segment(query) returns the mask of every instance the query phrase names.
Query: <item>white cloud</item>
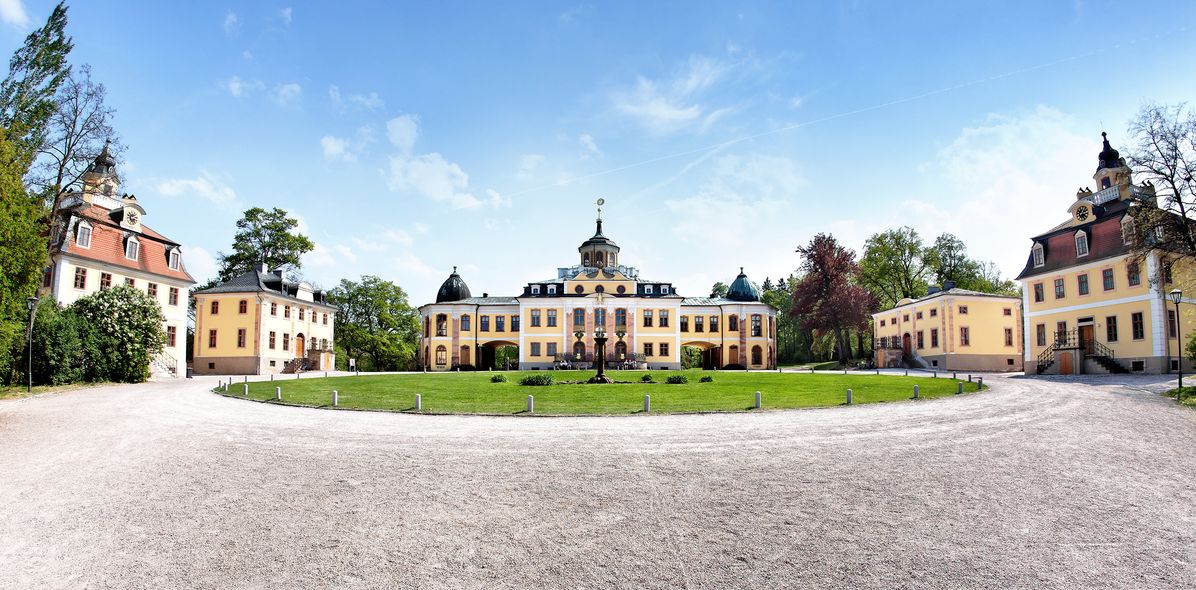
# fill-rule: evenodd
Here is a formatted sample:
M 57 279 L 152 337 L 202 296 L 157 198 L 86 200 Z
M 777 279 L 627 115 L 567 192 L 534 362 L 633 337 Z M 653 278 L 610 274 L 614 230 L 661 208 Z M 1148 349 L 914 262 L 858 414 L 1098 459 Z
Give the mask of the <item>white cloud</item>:
M 803 97 L 799 95 L 795 95 L 789 99 L 788 103 L 790 108 L 796 109 L 801 107 L 804 101 Z
M 185 196 L 198 197 L 219 206 L 230 206 L 235 204 L 237 200 L 236 192 L 221 180 L 204 169 L 196 178 L 185 178 L 169 179 L 158 182 L 154 187 L 158 192 L 166 196 L 174 197 Z
M 285 107 L 294 106 L 298 104 L 302 97 L 302 88 L 298 83 L 292 82 L 285 84 L 280 84 L 275 86 L 272 97 L 277 104 Z
M 410 114 L 404 114 L 387 121 L 387 135 L 391 144 L 398 148 L 405 154 L 410 154 L 420 134 L 420 119 L 418 115 Z
M 239 27 L 239 19 L 237 14 L 230 10 L 225 15 L 222 26 L 223 30 L 226 35 L 231 35 L 237 31 Z
M 492 189 L 486 189 L 487 199 L 486 203 L 495 208 L 502 207 L 511 207 L 512 201 L 510 198 L 502 195 L 497 191 Z
M 678 68 L 670 78 L 658 81 L 639 76 L 634 89 L 617 93 L 613 97 L 615 110 L 630 117 L 653 133 L 662 134 L 676 132 L 694 123 L 707 127 L 724 114 L 725 109 L 716 109 L 712 113 L 696 101 L 702 94 L 725 77 L 730 68 L 729 64 L 713 59 L 696 55 L 690 57 L 686 64 Z
M 240 98 L 262 89 L 264 86 L 262 82 L 255 80 L 243 80 L 234 74 L 228 81 L 221 82 L 221 86 L 229 92 L 234 97 Z
M 292 7 L 286 7 L 278 11 L 280 20 L 286 25 L 290 25 L 292 21 L 293 13 Z
M 526 179 L 531 177 L 533 172 L 544 162 L 546 156 L 539 154 L 524 154 L 520 156 L 520 161 L 517 174 L 518 178 Z
M 252 52 L 248 50 L 244 50 L 242 53 L 242 58 L 248 61 L 252 61 L 254 57 L 253 53 Z
M 23 29 L 29 24 L 30 20 L 27 12 L 21 0 L 0 0 L 0 20 L 19 29 Z
M 350 94 L 346 100 L 342 95 L 338 86 L 333 85 L 329 87 L 329 96 L 332 103 L 339 110 L 344 111 L 347 104 L 364 110 L 373 111 L 379 110 L 385 107 L 385 103 L 381 97 L 377 92 L 370 92 L 367 94 Z
M 673 232 L 685 239 L 712 242 L 723 245 L 742 244 L 749 240 L 754 223 L 780 210 L 785 203 L 798 192 L 804 181 L 791 160 L 785 157 L 756 154 L 746 156 L 734 155 L 722 156 L 716 160 L 709 176 L 701 185 L 695 194 L 687 198 L 667 200 L 665 206 L 674 213 Z M 711 227 L 718 227 L 718 232 L 711 233 Z
M 402 192 L 413 192 L 436 201 L 449 203 L 453 208 L 466 209 L 482 207 L 484 203 L 470 192 L 468 177 L 458 164 L 446 161 L 438 152 L 410 157 L 399 155 L 390 157 L 391 170 L 389 184 L 391 190 Z
M 324 157 L 327 159 L 337 159 L 345 161 L 356 161 L 356 154 L 348 149 L 348 140 L 331 136 L 325 136 L 321 138 L 321 145 Z
M 330 99 L 334 105 L 338 105 L 338 106 L 342 104 L 342 98 L 339 87 L 335 85 L 331 85 L 328 91 Z
M 586 151 L 583 157 L 589 157 L 591 156 L 601 158 L 604 154 L 598 147 L 593 137 L 588 133 L 583 133 L 578 138 L 578 142 L 584 147 Z
M 182 249 L 183 253 L 183 264 L 186 271 L 199 282 L 203 283 L 206 279 L 216 277 L 218 267 L 216 261 L 212 254 L 202 247 L 191 245 L 183 245 Z

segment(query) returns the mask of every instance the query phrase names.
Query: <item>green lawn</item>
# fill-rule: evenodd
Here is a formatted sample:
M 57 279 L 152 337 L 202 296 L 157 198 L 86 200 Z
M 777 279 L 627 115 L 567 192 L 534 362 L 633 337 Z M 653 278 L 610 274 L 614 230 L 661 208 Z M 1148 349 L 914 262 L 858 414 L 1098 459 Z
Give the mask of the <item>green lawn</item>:
M 326 378 L 278 377 L 275 381 L 249 383 L 250 399 L 273 401 L 275 386 L 281 387 L 283 403 L 323 407 L 331 405 L 331 390 L 338 390 L 341 408 L 414 411 L 416 393 L 421 394 L 424 413 L 487 414 L 516 414 L 525 412 L 527 395 L 535 395 L 535 413 L 550 415 L 596 415 L 629 414 L 642 411 L 644 394 L 652 395 L 652 412 L 739 411 L 752 409 L 755 391 L 762 391 L 764 409 L 816 407 L 844 405 L 846 389 L 852 388 L 854 404 L 911 400 L 915 383 L 920 386 L 920 398 L 932 398 L 955 394 L 958 381 L 947 378 L 912 377 L 866 374 L 810 374 L 763 372 L 714 372 L 693 370 L 672 372 L 658 371 L 650 373 L 656 383 L 639 383 L 644 371 L 610 372 L 615 380 L 635 382 L 603 385 L 557 384 L 549 386 L 519 386 L 521 376 L 546 372 L 459 373 L 400 375 L 368 375 Z M 548 371 L 557 381 L 583 381 L 594 374 L 589 371 Z M 688 384 L 674 385 L 663 383 L 668 376 L 680 374 L 689 378 Z M 244 384 L 233 382 L 227 394 L 241 398 Z M 509 380 L 504 383 L 490 383 L 491 376 L 502 374 Z M 977 384 L 964 382 L 964 392 L 977 391 Z M 712 376 L 713 383 L 699 383 L 701 376 Z
M 1182 405 L 1193 408 L 1196 408 L 1196 387 L 1185 386 L 1183 389 L 1183 398 Z M 1178 390 L 1176 389 L 1167 390 L 1163 395 L 1167 397 L 1175 398 Z

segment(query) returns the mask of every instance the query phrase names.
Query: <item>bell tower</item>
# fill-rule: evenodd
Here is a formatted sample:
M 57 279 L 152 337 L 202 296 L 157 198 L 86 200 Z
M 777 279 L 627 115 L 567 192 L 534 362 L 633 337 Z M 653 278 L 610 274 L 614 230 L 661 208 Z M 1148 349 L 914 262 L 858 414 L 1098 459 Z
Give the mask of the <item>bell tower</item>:
M 618 256 L 620 249 L 613 241 L 603 235 L 601 212 L 601 208 L 605 203 L 604 199 L 600 198 L 596 201 L 597 208 L 596 233 L 579 247 L 580 263 L 583 268 L 599 269 L 618 267 Z
M 1098 155 L 1098 165 L 1093 177 L 1097 184 L 1097 192 L 1114 187 L 1118 188 L 1118 198 L 1124 199 L 1129 197 L 1131 193 L 1131 171 L 1124 158 L 1120 156 L 1119 152 L 1111 146 L 1106 133 L 1102 131 L 1102 150 Z
M 97 196 L 107 197 L 111 199 L 117 199 L 117 192 L 119 188 L 119 180 L 115 171 L 116 160 L 110 151 L 110 140 L 106 140 L 104 148 L 81 178 L 83 185 L 83 200 L 92 204 Z

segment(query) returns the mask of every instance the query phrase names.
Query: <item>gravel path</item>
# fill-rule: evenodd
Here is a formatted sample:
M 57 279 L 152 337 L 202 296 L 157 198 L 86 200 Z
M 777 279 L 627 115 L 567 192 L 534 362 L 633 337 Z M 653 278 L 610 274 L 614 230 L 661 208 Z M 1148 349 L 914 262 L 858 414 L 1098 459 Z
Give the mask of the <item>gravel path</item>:
M 213 379 L 107 387 L 0 402 L 0 588 L 240 588 L 809 587 L 957 588 L 1196 587 L 1196 414 L 1148 392 L 1165 386 L 1160 377 L 1053 380 L 990 376 L 988 393 L 921 402 L 749 414 L 580 418 L 435 417 L 281 407 L 207 394 Z

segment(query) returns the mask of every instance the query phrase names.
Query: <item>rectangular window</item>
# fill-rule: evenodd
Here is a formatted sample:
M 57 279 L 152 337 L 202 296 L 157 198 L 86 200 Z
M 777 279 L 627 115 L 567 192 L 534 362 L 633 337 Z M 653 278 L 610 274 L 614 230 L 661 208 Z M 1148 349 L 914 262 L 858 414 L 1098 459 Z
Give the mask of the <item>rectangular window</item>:
M 270 315 L 273 316 L 277 316 L 277 303 L 273 302 L 271 302 L 270 307 Z
M 215 300 L 210 302 L 210 315 L 218 315 L 219 311 L 219 301 Z
M 915 313 L 915 319 L 921 320 L 922 318 L 923 320 L 923 312 L 919 311 Z
M 594 322 L 596 326 L 606 326 L 606 310 L 602 308 L 594 309 Z
M 467 314 L 461 316 L 460 321 L 460 331 L 467 332 L 471 330 L 471 317 Z
M 669 343 L 660 343 L 659 348 L 659 356 L 664 357 L 669 357 Z
M 719 320 L 719 316 L 710 316 L 709 321 L 709 328 L 710 332 L 715 333 L 713 332 L 718 332 Z
M 246 314 L 248 310 L 248 304 L 247 300 L 240 300 L 238 310 L 239 314 Z
M 179 298 L 179 289 L 174 287 L 170 287 L 168 294 L 168 303 L 173 306 L 177 306 Z
M 84 268 L 76 267 L 75 271 L 74 284 L 75 289 L 85 289 L 86 285 L 86 278 L 87 270 Z
M 487 315 L 481 315 L 480 318 L 480 331 L 485 332 L 490 332 L 490 317 Z
M 245 348 L 246 344 L 246 329 L 240 327 L 237 334 L 237 348 Z
M 1079 295 L 1085 295 L 1089 294 L 1089 286 L 1088 275 L 1085 273 L 1078 275 L 1078 291 Z
M 1055 340 L 1056 338 L 1056 342 L 1063 342 L 1066 340 L 1067 330 L 1067 326 L 1066 321 L 1057 322 Z
M 1033 262 L 1034 267 L 1040 267 L 1044 265 L 1044 254 L 1043 249 L 1041 245 L 1035 245 L 1032 250 Z
M 214 329 L 209 330 L 208 343 L 208 348 L 215 348 L 217 343 L 217 331 Z
M 1082 257 L 1088 255 L 1088 243 L 1086 234 L 1081 231 L 1076 233 L 1075 239 L 1076 253 L 1077 257 Z
M 931 337 L 931 345 L 930 343 L 931 348 L 937 348 L 939 345 L 939 333 L 937 328 L 931 329 L 930 335 Z
M 643 319 L 643 327 L 653 327 L 653 314 L 652 310 L 644 310 Z
M 1034 302 L 1043 302 L 1045 298 L 1044 293 L 1044 287 L 1042 283 L 1036 283 L 1033 285 L 1034 289 Z
M 298 307 L 298 320 L 302 322 L 305 318 L 305 309 L 301 307 Z
M 667 295 L 670 291 L 670 287 L 667 285 L 662 285 L 659 293 Z M 666 356 L 668 355 L 662 352 L 662 356 Z M 666 345 L 661 345 L 664 346 L 668 346 Z
M 970 331 L 969 327 L 960 327 L 960 342 L 961 346 L 970 346 Z
M 1114 281 L 1114 274 L 1112 268 L 1102 270 L 1103 290 L 1108 291 L 1113 290 L 1115 286 Z
M 1144 328 L 1143 313 L 1139 312 L 1131 314 L 1132 334 L 1132 338 L 1135 340 L 1139 340 L 1144 339 Z
M 553 309 L 549 309 L 547 312 L 547 321 L 546 323 L 547 327 L 557 327 L 557 310 Z
M 538 342 L 534 342 L 530 345 L 531 347 L 530 356 L 537 357 L 541 356 L 541 344 Z
M 575 330 L 584 329 L 585 323 L 585 310 L 580 308 L 575 308 L 573 314 L 573 326 Z
M 1168 332 L 1168 338 L 1176 338 L 1177 332 L 1176 319 L 1175 310 L 1167 310 Z
M 283 317 L 289 319 L 291 315 L 291 307 L 288 305 L 284 305 L 283 310 Z
M 659 319 L 659 327 L 663 328 L 667 328 L 669 323 L 669 310 L 660 310 Z
M 916 336 L 916 345 L 917 349 L 924 349 L 924 337 L 923 331 L 917 331 Z
M 322 317 L 322 324 L 324 325 L 328 325 L 328 314 L 323 312 Z
M 627 310 L 623 308 L 619 308 L 615 310 L 615 316 L 616 328 L 621 330 L 625 330 L 627 322 Z
M 653 343 L 644 343 L 643 347 L 644 351 L 644 355 L 649 357 L 653 356 Z
M 158 285 L 155 283 L 148 283 L 147 288 L 147 295 L 151 298 L 156 299 L 158 290 Z
M 739 319 L 738 315 L 730 315 L 728 318 L 728 331 L 738 331 Z
M 1140 285 L 1140 278 L 1139 265 L 1136 263 L 1129 263 L 1127 266 L 1127 274 L 1128 284 L 1131 286 L 1136 286 Z
M 1003 308 L 1003 315 L 1006 316 L 1011 316 L 1012 314 L 1012 309 L 1010 308 Z
M 1107 316 L 1106 321 L 1107 341 L 1111 343 L 1118 341 L 1117 316 Z
M 757 314 L 751 316 L 751 336 L 758 337 L 762 335 L 762 317 Z
M 1036 340 L 1037 346 L 1041 347 L 1045 347 L 1047 344 L 1047 339 L 1046 328 L 1045 324 L 1041 323 L 1036 325 Z
M 169 254 L 168 263 L 170 269 L 175 270 L 179 269 L 180 259 L 180 253 L 176 250 L 171 250 Z
M 1005 342 L 1005 346 L 1009 347 L 1013 346 L 1013 328 L 1005 328 L 1004 330 Z
M 704 332 L 704 319 L 700 316 L 696 316 L 694 319 L 694 332 Z
M 76 244 L 82 248 L 89 248 L 91 239 L 92 231 L 90 225 L 80 224 L 77 229 Z
M 1065 294 L 1064 280 L 1061 278 L 1054 280 L 1055 294 L 1055 298 L 1058 299 L 1064 298 Z
M 689 332 L 689 316 L 684 316 L 684 315 L 680 317 L 679 331 L 684 333 Z
M 540 286 L 538 285 L 532 285 L 531 288 L 531 294 L 534 295 L 539 295 L 540 293 Z
M 555 295 L 557 291 L 557 286 L 555 285 L 548 285 L 547 288 L 547 294 L 550 295 Z
M 172 347 L 176 346 L 177 340 L 177 328 L 174 326 L 168 326 L 166 330 L 167 346 Z
M 936 317 L 937 315 L 937 308 L 932 308 L 930 311 L 930 317 Z
M 968 307 L 964 305 L 960 305 L 962 306 L 959 306 L 959 314 L 963 315 L 967 315 L 968 313 Z
M 283 333 L 282 344 L 282 348 L 285 352 L 289 350 L 290 337 L 289 333 Z
M 553 342 L 549 342 L 546 347 L 546 351 L 547 355 L 551 357 L 555 357 L 557 353 L 557 343 Z
M 887 326 L 886 325 L 886 320 L 882 319 L 880 322 L 880 326 L 883 327 Z
M 139 255 L 139 244 L 137 240 L 133 239 L 129 239 L 126 244 L 125 255 L 126 258 L 132 260 L 137 260 Z
M 541 327 L 541 310 L 537 309 L 532 309 L 530 312 L 530 323 L 531 327 Z
M 909 322 L 909 314 L 904 314 L 902 320 L 902 321 L 907 322 Z
M 103 290 L 111 288 L 112 279 L 112 275 L 109 273 L 101 273 L 100 280 L 100 289 Z
M 495 332 L 505 332 L 505 316 L 501 315 L 497 315 L 495 318 Z
M 132 288 L 135 287 L 135 280 L 131 278 L 125 278 L 125 286 Z
M 276 348 L 276 331 L 270 331 L 268 338 L 268 348 L 272 350 Z

